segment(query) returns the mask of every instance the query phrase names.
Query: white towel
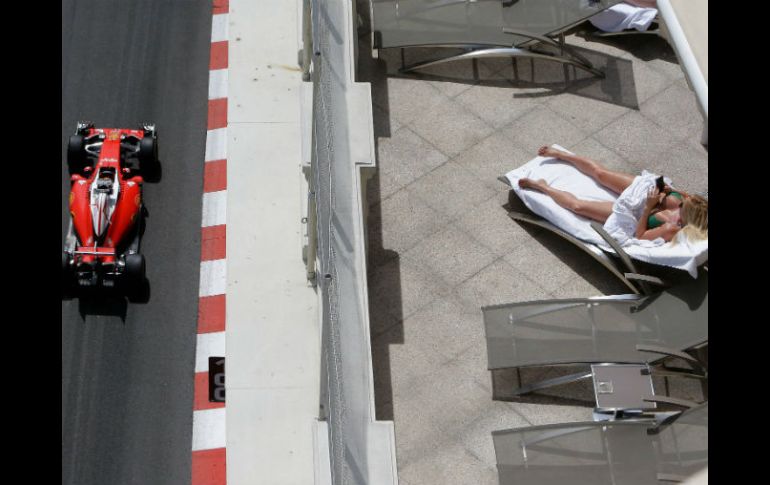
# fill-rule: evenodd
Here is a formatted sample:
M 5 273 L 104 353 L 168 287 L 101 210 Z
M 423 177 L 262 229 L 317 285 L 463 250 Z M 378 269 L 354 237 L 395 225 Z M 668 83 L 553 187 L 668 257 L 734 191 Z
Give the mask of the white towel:
M 659 176 L 644 170 L 641 175 L 636 177 L 630 186 L 623 191 L 613 205 L 613 211 L 604 225 L 605 231 L 622 246 L 638 245 L 644 247 L 655 247 L 665 244 L 665 240 L 661 237 L 654 240 L 640 240 L 635 238 L 638 222 L 642 215 L 645 206 L 647 195 L 656 184 L 656 180 Z M 670 180 L 664 179 L 667 184 L 671 184 Z
M 656 175 L 644 172 L 619 196 L 603 187 L 568 163 L 553 158 L 538 157 L 505 175 L 511 187 L 528 208 L 564 231 L 607 252 L 614 252 L 591 226 L 590 220 L 561 207 L 547 195 L 535 190 L 520 189 L 518 182 L 521 178 L 544 179 L 551 187 L 569 192 L 581 199 L 613 202 L 613 212 L 604 229 L 620 235 L 623 249 L 631 258 L 655 264 L 677 268 L 688 272 L 695 279 L 698 266 L 708 260 L 708 240 L 692 242 L 678 234 L 675 240 L 677 244 L 667 243 L 662 239 L 652 241 L 633 239 L 638 218 L 631 223 L 621 215 L 627 212 L 641 214 L 648 190 L 654 183 Z M 553 145 L 558 150 L 569 151 L 558 145 Z M 670 180 L 665 179 L 667 184 L 673 186 Z M 612 226 L 617 222 L 617 227 Z
M 657 15 L 657 9 L 653 8 L 642 8 L 630 5 L 626 3 L 619 3 L 593 16 L 589 19 L 592 24 L 599 29 L 605 32 L 619 32 L 630 29 L 635 29 L 638 31 L 646 31 Z

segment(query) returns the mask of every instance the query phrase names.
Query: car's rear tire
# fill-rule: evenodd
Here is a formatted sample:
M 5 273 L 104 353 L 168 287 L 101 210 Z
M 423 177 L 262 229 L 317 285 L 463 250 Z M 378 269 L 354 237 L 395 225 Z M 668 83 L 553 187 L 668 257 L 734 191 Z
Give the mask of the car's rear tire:
M 140 254 L 130 254 L 126 256 L 125 277 L 124 284 L 125 294 L 131 302 L 143 302 L 147 299 L 145 296 L 147 292 L 146 269 L 146 264 L 144 256 Z
M 146 264 L 144 256 L 141 254 L 128 254 L 125 259 L 126 266 L 125 267 L 125 275 L 130 285 L 138 284 L 144 280 L 146 271 Z
M 68 156 L 67 161 L 69 170 L 71 174 L 80 173 L 83 171 L 86 162 L 85 139 L 83 135 L 74 135 L 70 137 L 68 145 Z

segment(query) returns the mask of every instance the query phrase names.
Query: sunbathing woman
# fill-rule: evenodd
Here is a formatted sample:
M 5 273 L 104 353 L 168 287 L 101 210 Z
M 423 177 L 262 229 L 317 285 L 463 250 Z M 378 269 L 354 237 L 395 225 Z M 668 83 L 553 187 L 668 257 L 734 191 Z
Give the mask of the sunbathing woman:
M 670 241 L 685 227 L 684 234 L 692 240 L 708 239 L 708 201 L 701 196 L 688 194 L 682 191 L 675 191 L 666 184 L 661 192 L 648 178 L 646 182 L 649 186 L 646 199 L 637 222 L 633 237 L 640 239 L 653 240 L 659 238 Z M 541 147 L 538 152 L 539 156 L 556 158 L 568 162 L 606 188 L 620 195 L 636 181 L 641 182 L 640 177 L 608 170 L 595 161 L 548 147 Z M 535 189 L 549 196 L 560 206 L 578 214 L 604 224 L 613 213 L 613 209 L 616 203 L 609 202 L 580 200 L 569 192 L 556 189 L 548 185 L 545 181 L 522 178 L 519 182 L 519 186 L 525 189 Z

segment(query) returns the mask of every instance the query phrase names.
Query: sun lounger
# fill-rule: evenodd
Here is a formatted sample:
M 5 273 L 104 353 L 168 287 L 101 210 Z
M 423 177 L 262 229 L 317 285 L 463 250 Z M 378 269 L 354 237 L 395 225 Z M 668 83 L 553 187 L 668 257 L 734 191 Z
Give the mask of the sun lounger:
M 651 420 L 567 423 L 497 431 L 492 432 L 500 485 L 657 485 L 680 482 L 708 466 L 708 403 L 670 417 L 662 422 Z
M 613 0 L 579 1 L 575 0 L 371 0 L 374 49 L 417 47 L 434 47 L 463 48 L 465 53 L 403 67 L 402 72 L 425 68 L 447 62 L 464 59 L 523 57 L 543 59 L 569 64 L 588 71 L 600 77 L 604 77 L 603 73 L 593 67 L 589 61 L 565 44 L 561 34 L 595 14 L 621 1 Z M 542 46 L 548 46 L 550 50 L 543 50 Z
M 642 387 L 649 379 L 633 376 L 647 376 L 657 373 L 664 375 L 675 374 L 705 379 L 707 364 L 685 352 L 702 346 L 708 342 L 708 280 L 705 276 L 648 296 L 626 295 L 607 297 L 526 302 L 483 307 L 489 370 L 583 364 L 592 369 L 571 375 L 520 386 L 513 394 L 518 395 L 583 379 L 594 378 L 598 412 L 654 409 L 656 401 L 690 407 L 692 403 L 655 395 L 652 388 L 634 388 L 628 381 L 614 390 L 603 388 L 601 383 L 614 380 L 601 376 L 608 373 L 618 382 L 633 379 Z M 666 358 L 681 359 L 689 364 L 689 369 L 667 367 Z M 651 405 L 617 405 L 616 398 L 638 404 L 644 402 Z
M 628 241 L 622 246 L 606 233 L 601 225 L 561 207 L 548 196 L 537 191 L 521 189 L 517 181 L 522 178 L 544 179 L 555 188 L 567 191 L 582 199 L 613 202 L 617 199 L 617 195 L 606 189 L 568 163 L 545 157 L 536 157 L 531 161 L 499 178 L 501 182 L 505 183 L 533 214 L 512 211 L 508 214 L 515 220 L 545 228 L 575 244 L 606 267 L 635 293 L 651 293 L 650 284 L 665 285 L 666 281 L 653 274 L 642 274 L 634 261 L 640 261 L 650 266 L 656 265 L 686 272 L 695 279 L 698 275 L 699 267 L 708 261 L 708 241 L 691 242 L 681 238 L 675 244 L 634 240 Z M 558 150 L 568 151 L 558 145 L 552 145 Z

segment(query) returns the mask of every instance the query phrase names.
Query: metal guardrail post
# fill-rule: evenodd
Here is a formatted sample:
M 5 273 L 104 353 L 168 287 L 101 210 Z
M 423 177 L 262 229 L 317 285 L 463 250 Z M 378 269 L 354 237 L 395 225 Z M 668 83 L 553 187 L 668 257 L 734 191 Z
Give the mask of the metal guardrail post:
M 316 267 L 317 249 L 317 219 L 315 195 L 315 190 L 312 186 L 308 192 L 307 218 L 306 223 L 306 229 L 308 238 L 308 242 L 306 256 L 306 268 L 307 280 L 315 286 L 317 279 Z M 310 175 L 310 179 L 312 184 L 313 169 L 311 164 Z
M 303 33 L 303 47 L 300 58 L 300 65 L 302 69 L 302 78 L 304 82 L 308 82 L 311 80 L 310 73 L 313 50 L 312 25 L 312 8 L 311 6 L 312 0 L 303 0 L 303 19 L 302 23 Z

